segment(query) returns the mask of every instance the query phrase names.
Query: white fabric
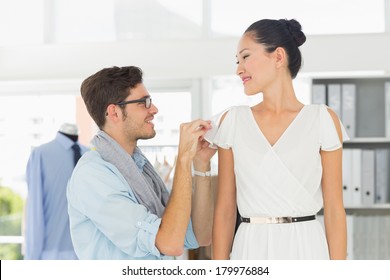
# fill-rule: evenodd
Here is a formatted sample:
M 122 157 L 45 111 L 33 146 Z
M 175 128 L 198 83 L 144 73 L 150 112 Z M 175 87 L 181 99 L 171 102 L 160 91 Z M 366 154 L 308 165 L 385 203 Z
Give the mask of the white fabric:
M 230 109 L 211 142 L 223 148 L 231 148 L 233 153 L 237 193 L 237 201 L 240 214 L 244 217 L 265 217 L 288 216 L 296 217 L 316 214 L 323 206 L 321 183 L 322 170 L 320 149 L 328 151 L 335 150 L 342 147 L 333 120 L 325 105 L 305 105 L 275 144 L 271 146 L 261 131 L 249 106 L 238 106 Z M 241 223 L 235 238 L 231 255 L 231 259 L 329 259 L 329 254 L 325 234 L 321 225 L 317 220 L 287 224 L 255 224 Z M 341 124 L 344 140 L 348 139 L 345 130 Z
M 212 129 L 211 129 L 205 133 L 207 134 L 204 135 L 204 139 L 210 143 L 209 147 L 215 149 L 219 148 L 218 147 L 217 145 L 213 143 L 213 139 L 214 139 L 218 131 L 219 124 L 221 123 L 221 119 L 223 116 L 231 107 L 228 108 L 214 115 L 210 118 Z

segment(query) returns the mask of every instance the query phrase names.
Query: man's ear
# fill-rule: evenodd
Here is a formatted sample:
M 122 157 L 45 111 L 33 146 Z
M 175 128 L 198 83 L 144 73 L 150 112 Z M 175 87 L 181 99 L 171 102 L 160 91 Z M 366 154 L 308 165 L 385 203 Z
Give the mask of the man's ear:
M 110 119 L 110 120 L 115 122 L 119 117 L 118 111 L 120 111 L 117 105 L 113 104 L 111 104 L 107 107 L 106 112 L 106 117 Z

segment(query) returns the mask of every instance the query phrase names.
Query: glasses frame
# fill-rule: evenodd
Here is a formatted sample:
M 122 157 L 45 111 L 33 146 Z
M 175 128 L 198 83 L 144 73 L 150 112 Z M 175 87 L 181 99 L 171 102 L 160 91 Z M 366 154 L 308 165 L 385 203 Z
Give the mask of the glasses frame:
M 146 109 L 150 109 L 150 108 L 152 104 L 152 98 L 149 96 L 138 99 L 136 100 L 122 101 L 114 104 L 117 105 L 122 106 L 128 104 L 138 103 L 142 103 L 144 104 Z

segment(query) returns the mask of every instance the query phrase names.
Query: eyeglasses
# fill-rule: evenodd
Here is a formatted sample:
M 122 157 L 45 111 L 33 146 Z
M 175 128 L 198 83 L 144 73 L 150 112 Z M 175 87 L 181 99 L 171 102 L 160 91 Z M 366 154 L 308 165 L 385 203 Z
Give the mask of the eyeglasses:
M 150 96 L 148 96 L 140 99 L 127 101 L 125 101 L 119 102 L 114 104 L 117 105 L 123 105 L 135 103 L 144 103 L 146 109 L 150 109 L 150 108 L 152 104 L 152 100 Z

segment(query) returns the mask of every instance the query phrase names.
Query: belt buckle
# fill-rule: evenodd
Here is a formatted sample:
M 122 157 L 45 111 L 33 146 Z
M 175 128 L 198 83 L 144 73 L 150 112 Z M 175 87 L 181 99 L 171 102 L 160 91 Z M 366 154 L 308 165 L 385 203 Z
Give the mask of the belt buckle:
M 292 217 L 277 217 L 277 218 L 276 222 L 279 223 L 292 223 Z

